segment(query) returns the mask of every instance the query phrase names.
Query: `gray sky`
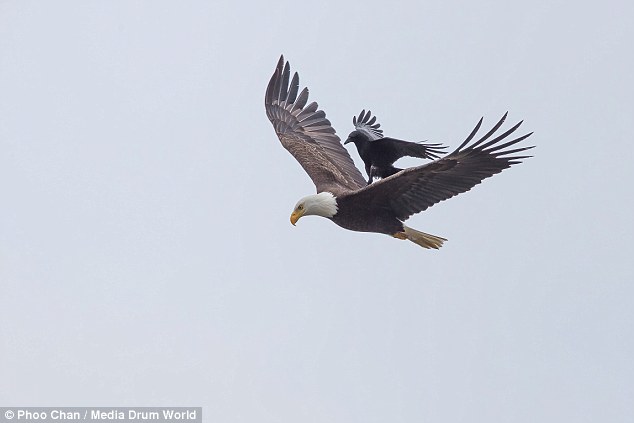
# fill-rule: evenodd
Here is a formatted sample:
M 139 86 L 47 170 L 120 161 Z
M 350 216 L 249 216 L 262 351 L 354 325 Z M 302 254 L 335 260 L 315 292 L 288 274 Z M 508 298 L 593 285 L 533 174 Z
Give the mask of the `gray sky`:
M 1 1 L 0 10 L 0 394 L 4 405 L 170 405 L 203 406 L 207 422 L 409 422 L 413 421 L 632 422 L 634 415 L 633 161 L 634 111 L 633 2 L 482 1 L 466 3 L 374 2 L 67 2 Z M 408 221 L 410 226 L 449 239 L 439 252 L 379 235 L 348 232 L 321 218 L 304 218 L 293 228 L 288 219 L 296 200 L 315 191 L 310 179 L 279 143 L 263 110 L 264 89 L 282 52 L 341 135 L 348 135 L 353 114 L 370 107 L 389 136 L 459 145 L 482 115 L 488 128 L 508 109 L 508 126 L 524 118 L 524 131 L 534 131 L 535 157 Z

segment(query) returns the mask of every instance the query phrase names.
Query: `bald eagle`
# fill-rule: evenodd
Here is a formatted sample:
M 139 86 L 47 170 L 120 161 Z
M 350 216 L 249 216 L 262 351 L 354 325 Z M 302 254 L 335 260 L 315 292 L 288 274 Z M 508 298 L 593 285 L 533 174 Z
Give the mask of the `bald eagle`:
M 366 173 L 368 177 L 368 184 L 372 183 L 373 177 L 384 178 L 404 170 L 393 166 L 395 161 L 405 156 L 420 158 L 433 159 L 439 158 L 439 154 L 443 154 L 446 148 L 438 143 L 420 143 L 405 141 L 383 136 L 383 130 L 379 129 L 381 124 L 376 123 L 376 116 L 372 116 L 370 110 L 366 113 L 364 108 L 358 118 L 353 115 L 353 123 L 355 130 L 350 133 L 344 144 L 354 143 L 360 156 L 364 162 Z
M 368 185 L 341 142 L 324 113 L 314 101 L 308 104 L 308 88 L 299 91 L 299 78 L 297 72 L 290 78 L 290 64 L 281 56 L 267 87 L 265 97 L 266 112 L 282 145 L 294 156 L 315 184 L 317 193 L 304 197 L 298 201 L 290 217 L 293 226 L 302 216 L 315 215 L 327 218 L 347 230 L 387 234 L 398 239 L 411 241 L 425 248 L 439 249 L 447 239 L 415 230 L 402 223 L 414 214 L 421 212 L 437 203 L 469 190 L 484 179 L 496 174 L 530 156 L 516 154 L 534 147 L 513 147 L 518 143 L 528 137 L 530 133 L 509 141 L 504 140 L 519 127 L 522 121 L 495 138 L 489 140 L 504 122 L 506 115 L 488 132 L 476 141 L 472 142 L 482 123 L 482 118 L 463 143 L 453 152 L 439 159 L 423 165 L 407 169 Z

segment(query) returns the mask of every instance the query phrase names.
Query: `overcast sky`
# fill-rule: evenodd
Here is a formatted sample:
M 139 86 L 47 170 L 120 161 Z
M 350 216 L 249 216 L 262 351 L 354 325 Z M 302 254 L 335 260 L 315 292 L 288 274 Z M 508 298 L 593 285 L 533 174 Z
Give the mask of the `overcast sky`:
M 323 2 L 7 1 L 0 1 L 0 397 L 4 406 L 204 406 L 205 422 L 634 422 L 634 188 L 634 49 L 634 4 L 630 1 L 576 2 Z M 313 183 L 278 141 L 263 109 L 265 87 L 282 52 L 342 137 L 352 130 L 351 116 L 370 107 L 389 136 L 459 145 L 482 115 L 486 130 L 508 110 L 507 128 L 522 119 L 535 157 L 409 220 L 407 225 L 449 239 L 439 252 L 381 235 L 349 232 L 322 218 L 306 217 L 293 228 L 288 219 L 296 200 L 315 191 Z M 348 149 L 359 167 L 362 163 L 354 149 Z

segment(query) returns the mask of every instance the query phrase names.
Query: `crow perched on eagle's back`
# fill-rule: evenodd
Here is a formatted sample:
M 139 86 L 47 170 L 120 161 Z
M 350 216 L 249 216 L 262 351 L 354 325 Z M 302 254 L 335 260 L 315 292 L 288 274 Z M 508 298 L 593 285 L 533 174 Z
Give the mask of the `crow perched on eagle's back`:
M 383 132 L 380 128 L 380 124 L 376 123 L 376 116 L 372 116 L 370 111 L 363 110 L 358 117 L 353 117 L 353 122 L 355 129 L 348 137 L 344 144 L 351 142 L 355 144 L 358 152 L 365 164 L 365 169 L 368 176 L 368 184 L 372 183 L 373 177 L 386 178 L 402 170 L 393 166 L 395 161 L 405 156 L 432 159 L 439 158 L 439 154 L 443 154 L 446 147 L 438 143 L 419 143 L 404 141 L 383 136 Z

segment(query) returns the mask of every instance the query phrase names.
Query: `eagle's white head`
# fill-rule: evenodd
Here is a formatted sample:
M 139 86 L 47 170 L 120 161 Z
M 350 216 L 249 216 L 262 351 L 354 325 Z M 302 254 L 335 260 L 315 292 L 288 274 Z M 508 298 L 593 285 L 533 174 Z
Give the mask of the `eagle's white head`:
M 308 215 L 316 215 L 328 218 L 332 218 L 337 213 L 338 209 L 337 201 L 335 196 L 329 192 L 321 192 L 321 193 L 310 195 L 303 198 L 298 201 L 291 215 L 290 220 L 293 225 L 302 217 Z

